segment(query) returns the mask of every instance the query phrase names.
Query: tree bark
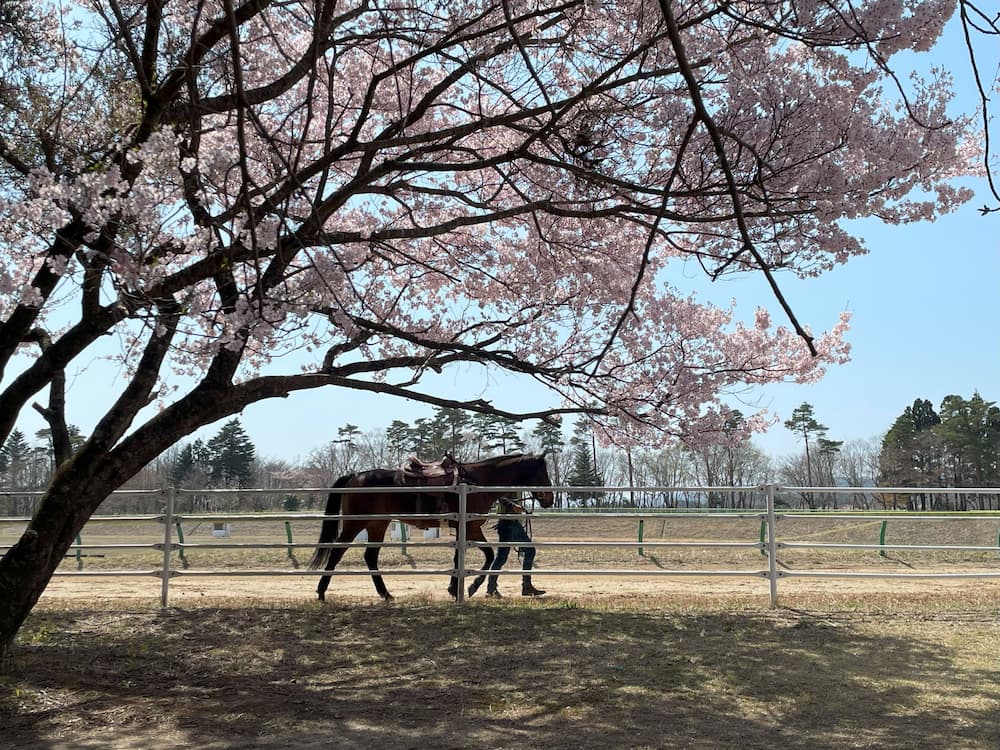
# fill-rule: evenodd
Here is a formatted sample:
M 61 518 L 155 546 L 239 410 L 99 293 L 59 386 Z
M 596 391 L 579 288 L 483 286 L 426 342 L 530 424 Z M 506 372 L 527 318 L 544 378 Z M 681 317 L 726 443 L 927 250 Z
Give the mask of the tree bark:
M 43 498 L 28 527 L 19 540 L 0 560 L 0 658 L 5 657 L 13 647 L 14 639 L 88 519 L 110 491 L 110 487 L 91 476 L 69 471 L 59 471 Z

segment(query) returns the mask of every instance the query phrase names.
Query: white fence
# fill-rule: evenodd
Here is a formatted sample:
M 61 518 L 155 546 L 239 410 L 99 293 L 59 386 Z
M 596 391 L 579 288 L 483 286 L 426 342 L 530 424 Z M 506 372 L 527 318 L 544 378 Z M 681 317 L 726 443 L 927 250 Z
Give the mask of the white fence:
M 477 487 L 462 485 L 451 488 L 434 488 L 423 491 L 454 492 L 458 498 L 458 512 L 407 517 L 456 522 L 455 540 L 420 541 L 422 547 L 443 547 L 457 552 L 457 565 L 446 568 L 380 569 L 380 575 L 437 575 L 458 577 L 458 602 L 463 603 L 466 579 L 489 572 L 466 566 L 467 551 L 487 545 L 466 540 L 464 521 L 498 517 L 494 514 L 472 514 L 467 511 L 468 495 L 479 492 L 520 494 L 534 489 L 570 493 L 670 493 L 744 497 L 751 492 L 763 499 L 761 508 L 725 511 L 661 509 L 654 511 L 539 511 L 534 518 L 553 519 L 626 519 L 637 522 L 637 541 L 532 541 L 536 548 L 567 546 L 633 548 L 642 556 L 646 550 L 667 548 L 746 549 L 759 550 L 766 559 L 766 567 L 739 569 L 592 569 L 533 569 L 532 576 L 650 576 L 753 577 L 767 580 L 771 607 L 778 605 L 778 580 L 791 577 L 934 579 L 1000 579 L 1000 570 L 982 569 L 958 572 L 876 572 L 856 570 L 789 570 L 778 567 L 780 550 L 811 549 L 874 550 L 882 554 L 888 551 L 957 551 L 997 553 L 1000 564 L 1000 511 L 922 512 L 898 511 L 806 511 L 775 508 L 775 498 L 778 492 L 855 495 L 876 492 L 886 495 L 933 495 L 1000 496 L 1000 488 L 853 488 L 831 487 L 655 487 L 651 488 L 509 487 Z M 367 519 L 383 517 L 371 515 L 328 516 L 314 513 L 260 513 L 182 514 L 175 511 L 179 497 L 184 495 L 229 494 L 328 494 L 329 488 L 305 488 L 274 490 L 182 490 L 170 488 L 159 491 L 124 491 L 118 494 L 162 495 L 164 510 L 162 514 L 92 517 L 91 523 L 162 523 L 162 542 L 87 545 L 79 537 L 70 554 L 77 557 L 77 571 L 58 571 L 57 576 L 151 576 L 161 579 L 161 605 L 168 606 L 171 579 L 180 576 L 320 576 L 326 572 L 298 569 L 293 550 L 323 547 L 366 547 L 405 548 L 408 540 L 383 542 L 361 541 L 317 545 L 316 541 L 293 542 L 289 524 L 295 521 L 337 519 Z M 985 520 L 998 523 L 997 545 L 919 544 L 885 544 L 886 523 L 901 519 L 919 521 Z M 653 541 L 643 538 L 643 524 L 650 519 L 660 520 L 672 516 L 760 520 L 760 538 L 756 541 Z M 780 522 L 797 518 L 861 519 L 883 522 L 879 543 L 828 543 L 780 539 Z M 186 554 L 197 549 L 284 549 L 295 566 L 290 570 L 186 569 Z M 191 543 L 183 540 L 182 522 L 227 524 L 239 520 L 285 523 L 287 543 L 219 541 Z M 84 570 L 82 560 L 94 550 L 157 550 L 163 554 L 160 568 L 137 570 L 104 569 Z M 336 491 L 348 493 L 421 491 L 413 488 L 343 488 Z M 22 517 L 0 517 L 0 529 L 15 529 L 29 520 Z M 334 570 L 331 576 L 372 575 L 368 569 Z M 3 491 L 0 496 L 38 496 L 37 492 Z M 506 570 L 499 575 L 521 575 L 521 570 Z M 10 546 L 0 543 L 0 553 Z

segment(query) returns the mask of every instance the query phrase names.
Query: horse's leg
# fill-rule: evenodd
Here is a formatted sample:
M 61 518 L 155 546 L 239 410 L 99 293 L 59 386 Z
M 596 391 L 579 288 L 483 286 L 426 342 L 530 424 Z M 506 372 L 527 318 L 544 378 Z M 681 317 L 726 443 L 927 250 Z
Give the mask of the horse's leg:
M 487 541 L 482 531 L 482 522 L 477 523 L 467 524 L 466 537 L 467 541 L 480 542 L 485 542 Z M 493 560 L 494 556 L 492 547 L 481 547 L 486 561 L 483 568 L 488 569 Z M 457 598 L 458 594 L 458 576 L 452 576 L 449 585 L 448 592 L 453 598 Z M 481 584 L 485 576 L 481 574 L 470 586 L 468 595 L 472 596 Z M 458 565 L 458 549 L 456 549 L 453 559 L 453 566 L 457 571 Z
M 385 532 L 389 524 L 389 520 L 371 523 L 368 527 L 369 541 L 380 542 L 384 541 Z M 378 559 L 381 547 L 366 547 L 364 555 L 365 561 L 370 571 L 378 570 Z M 388 601 L 394 599 L 385 586 L 382 576 L 374 572 L 371 576 L 376 590 L 382 599 Z
M 365 522 L 356 520 L 350 520 L 344 522 L 336 541 L 340 543 L 350 543 L 365 528 Z M 325 571 L 333 571 L 344 555 L 348 547 L 339 547 L 331 549 L 329 559 L 325 567 Z M 321 577 L 318 584 L 317 591 L 319 601 L 325 601 L 325 595 L 330 583 L 331 576 L 327 575 Z
M 481 547 L 484 557 L 484 561 L 482 569 L 489 570 L 494 562 L 494 551 L 492 547 Z M 469 586 L 468 593 L 470 597 L 476 593 L 486 578 L 486 574 L 481 574 L 474 579 L 473 583 Z M 476 528 L 476 535 L 479 537 L 474 541 L 487 541 L 482 531 L 482 524 Z

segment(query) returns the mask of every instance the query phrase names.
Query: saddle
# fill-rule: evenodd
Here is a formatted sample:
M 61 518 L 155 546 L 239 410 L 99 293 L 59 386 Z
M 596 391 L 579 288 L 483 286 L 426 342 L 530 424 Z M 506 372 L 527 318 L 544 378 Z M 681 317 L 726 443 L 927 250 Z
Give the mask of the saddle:
M 440 461 L 426 462 L 411 454 L 394 474 L 394 485 L 402 487 L 414 486 L 423 487 L 453 487 L 458 484 L 459 473 L 457 464 L 448 457 Z M 419 493 L 417 503 L 417 513 L 446 513 L 450 511 L 444 494 Z M 427 526 L 438 525 L 438 521 L 428 522 Z
M 395 473 L 395 483 L 399 486 L 455 486 L 458 481 L 458 470 L 456 464 L 450 458 L 446 458 L 441 461 L 424 461 L 412 454 Z

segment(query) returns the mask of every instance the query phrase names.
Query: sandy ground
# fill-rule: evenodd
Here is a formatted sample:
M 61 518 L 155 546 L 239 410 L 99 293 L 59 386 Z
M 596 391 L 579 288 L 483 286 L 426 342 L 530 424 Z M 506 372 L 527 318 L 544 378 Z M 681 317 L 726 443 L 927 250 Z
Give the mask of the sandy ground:
M 177 576 L 170 580 L 168 609 L 160 610 L 161 581 L 153 576 L 56 576 L 38 604 L 30 671 L 16 671 L 8 699 L 23 702 L 30 713 L 14 712 L 7 731 L 0 711 L 0 748 L 15 750 L 173 750 L 181 747 L 325 750 L 332 747 L 362 750 L 455 750 L 466 747 L 596 750 L 608 747 L 761 750 L 772 748 L 848 750 L 994 749 L 1000 696 L 993 679 L 1000 578 L 779 578 L 777 610 L 769 609 L 769 580 L 752 576 L 537 574 L 533 582 L 547 591 L 546 604 L 470 606 L 458 618 L 426 602 L 449 601 L 445 575 L 386 575 L 397 605 L 381 608 L 368 574 L 336 576 L 326 607 L 315 606 L 316 572 L 289 576 Z M 938 685 L 942 672 L 953 689 L 949 701 L 921 699 L 912 686 Z M 374 649 L 363 649 L 368 628 L 379 623 L 393 637 Z M 500 591 L 519 604 L 519 572 L 502 575 Z M 760 662 L 759 648 L 770 648 L 780 661 L 779 670 Z M 558 694 L 564 708 L 541 711 L 535 704 Z M 444 708 L 457 705 L 470 714 L 443 722 Z M 830 695 L 849 690 L 858 700 L 831 703 Z M 509 672 L 509 664 L 526 659 L 535 670 Z M 342 644 L 351 642 L 360 655 L 353 659 Z M 650 696 L 637 715 L 636 696 Z M 490 658 L 501 647 L 509 649 L 503 658 Z M 530 638 L 542 628 L 554 636 Z M 560 651 L 557 632 L 569 638 Z
M 661 575 L 563 575 L 537 573 L 532 581 L 551 596 L 559 598 L 677 594 L 686 596 L 769 599 L 770 589 L 768 579 L 756 576 L 698 575 L 671 576 Z M 1000 578 L 967 578 L 950 571 L 922 571 L 929 574 L 938 573 L 943 577 L 874 578 L 882 570 L 854 570 L 851 577 L 808 577 L 780 576 L 777 582 L 778 602 L 785 606 L 794 606 L 796 595 L 895 595 L 905 593 L 945 597 L 973 592 L 981 599 L 994 598 L 1000 604 Z M 180 575 L 169 580 L 168 604 L 175 607 L 198 606 L 199 600 L 246 597 L 247 602 L 301 600 L 314 601 L 317 573 L 304 573 L 294 576 L 212 576 Z M 40 602 L 40 606 L 78 604 L 103 600 L 157 603 L 161 596 L 161 581 L 154 577 L 98 577 L 55 576 Z M 449 600 L 447 581 L 442 575 L 385 575 L 386 585 L 400 603 L 410 598 Z M 373 601 L 378 599 L 369 575 L 336 575 L 330 586 L 329 595 Z M 520 595 L 519 574 L 506 571 L 499 580 L 501 593 L 508 596 Z M 475 597 L 483 596 L 484 588 Z

